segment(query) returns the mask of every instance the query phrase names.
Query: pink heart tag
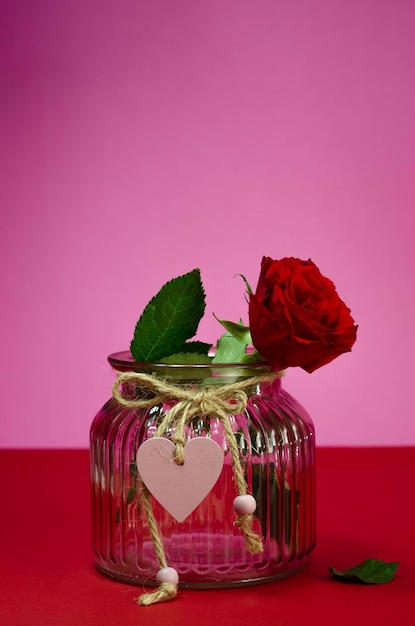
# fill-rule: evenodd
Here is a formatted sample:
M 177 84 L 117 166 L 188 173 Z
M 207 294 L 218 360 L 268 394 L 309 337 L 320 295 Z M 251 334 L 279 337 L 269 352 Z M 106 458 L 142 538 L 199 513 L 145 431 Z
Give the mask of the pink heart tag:
M 223 452 L 216 442 L 208 438 L 200 437 L 189 440 L 184 447 L 184 465 L 179 465 L 174 462 L 175 452 L 175 445 L 169 440 L 162 437 L 154 437 L 144 442 L 139 448 L 136 457 L 138 471 L 146 487 L 158 502 L 179 522 L 184 521 L 202 501 L 214 486 L 221 472 L 223 465 Z

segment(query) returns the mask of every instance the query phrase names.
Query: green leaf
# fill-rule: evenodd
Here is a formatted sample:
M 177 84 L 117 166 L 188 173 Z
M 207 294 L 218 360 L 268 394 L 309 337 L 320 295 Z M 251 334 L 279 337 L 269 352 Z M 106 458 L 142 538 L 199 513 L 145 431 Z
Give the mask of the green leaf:
M 246 344 L 238 339 L 236 339 L 231 333 L 227 332 L 218 339 L 216 351 L 213 360 L 214 363 L 235 363 L 241 362 L 244 356 L 246 356 Z
M 356 582 L 362 582 L 370 584 L 382 584 L 390 582 L 393 579 L 398 567 L 399 562 L 385 562 L 375 559 L 369 559 L 349 569 L 339 571 L 332 567 L 329 568 L 329 572 L 333 574 L 336 577 Z
M 204 354 L 196 353 L 181 352 L 162 358 L 161 363 L 182 365 L 193 364 L 210 364 L 213 359 Z
M 265 360 L 262 356 L 258 351 L 254 350 L 251 354 L 245 354 L 245 356 L 240 360 L 244 363 L 252 363 L 265 362 Z
M 205 295 L 200 276 L 200 269 L 194 269 L 193 271 L 173 279 L 165 284 L 154 298 L 148 303 L 136 325 L 133 339 L 130 346 L 132 355 L 136 361 L 145 362 L 156 362 L 170 355 L 180 351 L 187 340 L 194 336 L 205 309 Z
M 186 343 L 179 348 L 181 349 L 177 352 L 183 353 L 190 352 L 188 353 L 202 354 L 207 355 L 211 347 L 211 344 L 199 341 L 192 341 Z
M 129 467 L 129 472 L 132 477 L 136 478 L 138 475 L 138 471 L 136 461 L 131 461 Z
M 222 320 L 214 315 L 217 320 L 226 330 L 229 333 L 236 339 L 246 345 L 252 344 L 252 341 L 249 326 L 244 325 L 242 322 L 238 323 L 226 320 Z
M 135 497 L 135 489 L 134 487 L 130 487 L 127 494 L 126 503 L 127 507 L 134 499 Z

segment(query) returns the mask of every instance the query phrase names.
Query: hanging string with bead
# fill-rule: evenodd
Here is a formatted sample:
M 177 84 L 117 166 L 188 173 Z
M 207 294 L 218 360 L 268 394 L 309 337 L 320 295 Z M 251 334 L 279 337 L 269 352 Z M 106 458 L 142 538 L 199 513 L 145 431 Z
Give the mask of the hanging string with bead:
M 162 541 L 153 512 L 150 497 L 150 493 L 142 482 L 142 495 L 146 517 L 160 569 L 156 576 L 156 580 L 159 586 L 155 592 L 142 594 L 137 600 L 138 604 L 145 606 L 160 602 L 171 600 L 176 597 L 179 578 L 177 571 L 173 567 L 168 567 Z
M 252 555 L 263 551 L 262 539 L 253 530 L 253 514 L 256 508 L 256 501 L 248 492 L 240 459 L 238 445 L 228 415 L 237 415 L 243 412 L 247 406 L 248 398 L 245 389 L 265 382 L 269 382 L 282 374 L 277 373 L 254 377 L 233 384 L 216 387 L 205 387 L 195 393 L 194 390 L 173 385 L 149 375 L 132 372 L 124 372 L 119 374 L 113 386 L 113 396 L 121 405 L 135 409 L 147 409 L 158 404 L 174 400 L 176 404 L 166 413 L 154 436 L 158 437 L 163 436 L 168 427 L 175 423 L 175 433 L 172 440 L 176 447 L 174 461 L 180 465 L 184 464 L 185 428 L 191 420 L 199 415 L 218 418 L 222 422 L 232 459 L 233 472 L 239 495 L 234 500 L 234 509 L 238 516 L 236 523 L 244 535 L 248 549 Z M 137 600 L 138 604 L 146 606 L 159 602 L 167 601 L 176 597 L 179 578 L 177 571 L 173 568 L 168 566 L 162 541 L 153 512 L 150 497 L 150 493 L 141 481 L 144 507 L 146 517 L 160 569 L 155 577 L 159 586 L 155 592 L 142 594 Z M 152 398 L 136 399 L 127 399 L 122 394 L 122 385 L 127 383 L 133 384 L 152 392 Z

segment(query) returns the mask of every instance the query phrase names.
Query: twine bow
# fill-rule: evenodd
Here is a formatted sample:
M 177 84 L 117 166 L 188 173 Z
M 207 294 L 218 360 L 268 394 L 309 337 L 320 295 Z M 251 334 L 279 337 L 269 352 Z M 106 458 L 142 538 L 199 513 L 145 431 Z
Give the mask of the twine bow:
M 113 396 L 121 405 L 135 409 L 147 409 L 158 404 L 175 401 L 177 403 L 167 411 L 154 436 L 162 436 L 170 425 L 175 425 L 175 431 L 172 438 L 176 451 L 174 461 L 181 466 L 184 462 L 184 448 L 186 441 L 184 434 L 185 426 L 197 416 L 215 417 L 222 422 L 232 458 L 233 472 L 239 495 L 247 495 L 247 488 L 239 455 L 238 445 L 228 415 L 238 415 L 247 408 L 248 396 L 244 390 L 265 381 L 270 382 L 281 373 L 268 374 L 264 376 L 253 377 L 233 384 L 214 387 L 208 386 L 198 391 L 170 384 L 147 374 L 131 372 L 124 372 L 119 374 L 113 386 Z M 153 513 L 147 488 L 143 485 L 143 494 L 146 516 L 160 567 L 163 568 L 167 566 L 163 545 Z M 263 551 L 262 539 L 252 530 L 253 514 L 238 515 L 236 523 L 243 533 L 250 553 L 255 554 Z M 139 604 L 147 605 L 171 599 L 176 596 L 177 590 L 173 585 L 163 583 L 154 593 L 142 595 L 138 600 Z M 122 384 L 131 383 L 142 388 L 146 392 L 143 398 L 127 399 L 122 394 Z
M 146 409 L 156 405 L 172 401 L 177 402 L 165 415 L 154 436 L 162 436 L 170 425 L 175 424 L 176 428 L 172 440 L 176 447 L 175 462 L 180 465 L 184 463 L 183 449 L 186 442 L 184 431 L 186 424 L 199 415 L 209 418 L 214 416 L 220 419 L 224 425 L 228 442 L 232 446 L 233 433 L 227 416 L 241 414 L 247 406 L 248 398 L 240 383 L 232 385 L 221 386 L 217 388 L 207 387 L 195 393 L 194 390 L 172 385 L 148 375 L 134 372 L 126 372 L 119 375 L 113 386 L 113 396 L 121 404 L 130 408 L 141 409 Z M 153 394 L 150 398 L 134 399 L 128 399 L 123 396 L 120 387 L 127 382 L 133 383 L 140 386 Z M 247 386 L 245 380 L 243 385 Z M 237 447 L 236 452 L 239 458 Z

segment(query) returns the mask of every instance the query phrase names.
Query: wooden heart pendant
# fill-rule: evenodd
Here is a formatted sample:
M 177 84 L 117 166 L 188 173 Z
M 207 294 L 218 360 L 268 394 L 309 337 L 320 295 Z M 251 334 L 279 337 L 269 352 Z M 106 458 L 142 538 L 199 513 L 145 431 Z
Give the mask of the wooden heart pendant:
M 223 465 L 223 452 L 217 443 L 208 438 L 200 437 L 189 440 L 184 447 L 184 465 L 175 464 L 175 445 L 169 440 L 162 437 L 154 437 L 144 442 L 138 449 L 136 458 L 138 472 L 146 487 L 154 497 L 178 522 L 182 522 L 188 517 L 210 492 L 220 475 Z

